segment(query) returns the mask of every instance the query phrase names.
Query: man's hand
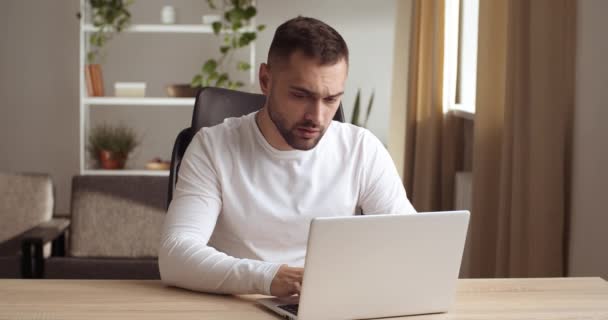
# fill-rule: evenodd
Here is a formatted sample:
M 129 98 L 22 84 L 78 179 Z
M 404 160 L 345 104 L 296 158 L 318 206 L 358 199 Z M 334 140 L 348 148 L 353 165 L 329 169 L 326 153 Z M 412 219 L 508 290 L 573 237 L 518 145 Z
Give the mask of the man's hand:
M 270 290 L 273 296 L 281 297 L 285 297 L 300 293 L 304 270 L 303 268 L 290 267 L 286 265 L 282 265 L 279 269 L 272 281 Z

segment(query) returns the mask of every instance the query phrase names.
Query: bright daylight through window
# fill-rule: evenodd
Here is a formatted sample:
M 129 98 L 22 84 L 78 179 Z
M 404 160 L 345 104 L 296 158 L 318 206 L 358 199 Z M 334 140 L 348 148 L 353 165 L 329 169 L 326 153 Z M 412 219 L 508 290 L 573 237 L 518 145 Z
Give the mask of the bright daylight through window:
M 445 0 L 445 23 L 443 101 L 444 112 L 452 112 L 467 117 L 472 117 L 475 112 L 477 56 L 478 26 L 479 0 Z

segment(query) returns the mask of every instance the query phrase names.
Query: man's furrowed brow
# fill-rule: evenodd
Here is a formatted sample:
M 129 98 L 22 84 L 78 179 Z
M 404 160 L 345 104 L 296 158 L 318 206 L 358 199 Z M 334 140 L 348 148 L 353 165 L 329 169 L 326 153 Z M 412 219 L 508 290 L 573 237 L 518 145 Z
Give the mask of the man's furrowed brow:
M 314 96 L 318 95 L 316 93 L 305 88 L 297 86 L 290 86 L 289 88 L 293 90 L 298 91 L 302 93 L 304 93 L 308 95 Z
M 317 97 L 322 96 L 318 93 L 314 92 L 302 87 L 296 86 L 290 86 L 290 89 L 295 90 L 308 95 Z M 328 95 L 326 98 L 336 98 L 342 95 L 343 95 L 344 92 L 343 91 L 338 93 Z

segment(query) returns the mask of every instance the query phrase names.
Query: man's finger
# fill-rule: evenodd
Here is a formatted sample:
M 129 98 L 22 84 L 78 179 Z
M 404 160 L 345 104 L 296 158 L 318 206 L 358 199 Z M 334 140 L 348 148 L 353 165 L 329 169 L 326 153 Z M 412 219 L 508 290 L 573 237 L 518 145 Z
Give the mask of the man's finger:
M 293 283 L 293 285 L 297 294 L 299 294 L 301 291 L 301 285 L 299 281 L 297 281 Z

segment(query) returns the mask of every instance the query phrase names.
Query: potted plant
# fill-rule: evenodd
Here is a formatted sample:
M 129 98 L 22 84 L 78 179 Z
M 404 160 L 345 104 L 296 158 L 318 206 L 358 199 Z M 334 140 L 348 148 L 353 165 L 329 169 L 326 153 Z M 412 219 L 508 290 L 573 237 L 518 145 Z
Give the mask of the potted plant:
M 103 96 L 104 92 L 101 68 L 99 61 L 101 54 L 101 48 L 112 38 L 114 34 L 123 31 L 130 23 L 131 15 L 127 8 L 134 0 L 88 0 L 89 5 L 91 10 L 92 24 L 97 30 L 89 35 L 89 49 L 86 56 L 87 64 L 85 67 L 85 75 L 87 87 L 88 96 Z M 77 17 L 81 20 L 82 14 L 78 12 Z
M 104 124 L 92 129 L 89 135 L 87 149 L 92 159 L 97 160 L 100 168 L 109 170 L 118 169 L 123 169 L 130 153 L 139 145 L 139 141 L 136 135 L 132 129 L 123 125 L 111 126 Z
M 250 70 L 252 66 L 247 61 L 233 61 L 235 52 L 250 45 L 257 38 L 257 34 L 265 29 L 265 25 L 259 25 L 255 28 L 250 27 L 252 19 L 258 14 L 253 0 L 223 0 L 223 12 L 221 21 L 212 22 L 212 28 L 215 35 L 223 39 L 219 49 L 220 55 L 218 59 L 208 59 L 201 68 L 200 72 L 193 77 L 190 86 L 195 89 L 194 92 L 198 91 L 198 88 L 209 86 L 222 87 L 232 89 L 237 89 L 245 85 L 240 81 L 235 81 L 230 78 L 228 70 L 233 68 L 239 71 L 246 72 Z M 210 0 L 206 0 L 211 10 L 217 9 L 216 1 Z

